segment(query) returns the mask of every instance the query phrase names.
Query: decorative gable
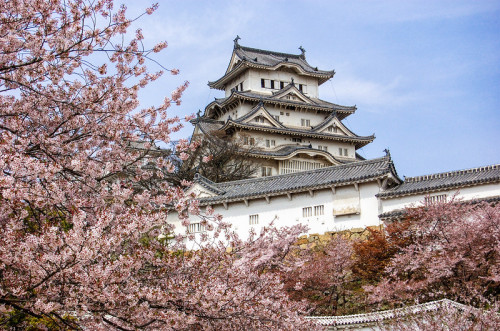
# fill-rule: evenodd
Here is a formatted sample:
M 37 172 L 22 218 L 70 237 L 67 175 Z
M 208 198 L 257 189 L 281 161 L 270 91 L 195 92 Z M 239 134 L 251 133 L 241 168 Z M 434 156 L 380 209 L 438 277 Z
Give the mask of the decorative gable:
M 300 91 L 295 85 L 293 82 L 291 83 L 281 90 L 273 94 L 272 98 L 275 99 L 290 101 L 302 102 L 308 104 L 317 104 L 314 102 Z
M 226 74 L 232 70 L 233 70 L 233 68 L 241 62 L 241 60 L 239 56 L 233 50 L 233 53 L 227 69 L 226 72 Z
M 343 135 L 351 137 L 357 136 L 349 130 L 334 114 L 328 117 L 328 118 L 313 129 L 313 131 L 320 133 L 332 134 L 339 135 Z
M 238 122 L 246 124 L 275 127 L 278 128 L 283 128 L 284 126 L 267 111 L 262 102 L 260 102 L 257 106 L 252 109 L 248 114 L 238 120 Z
M 207 198 L 216 196 L 219 194 L 214 193 L 198 183 L 194 183 L 186 192 L 186 195 L 194 194 L 196 198 Z

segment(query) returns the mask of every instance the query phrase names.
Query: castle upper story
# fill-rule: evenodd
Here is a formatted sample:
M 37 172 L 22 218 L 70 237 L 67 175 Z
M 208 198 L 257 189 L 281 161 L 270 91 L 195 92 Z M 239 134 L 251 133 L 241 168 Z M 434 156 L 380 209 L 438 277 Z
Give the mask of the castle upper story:
M 322 84 L 335 75 L 334 70 L 329 71 L 321 70 L 316 67 L 311 66 L 306 60 L 304 48 L 300 47 L 301 54 L 291 54 L 246 47 L 239 45 L 237 37 L 234 41 L 234 47 L 230 62 L 224 75 L 219 79 L 208 84 L 212 88 L 226 91 L 224 96 L 229 97 L 232 91 L 249 91 L 265 95 L 271 95 L 292 83 L 304 94 L 312 98 L 318 98 L 318 86 Z
M 234 41 L 234 48 L 227 68 L 223 76 L 208 84 L 211 88 L 225 91 L 224 97 L 215 99 L 206 106 L 204 114 L 193 121 L 196 126 L 192 136 L 207 135 L 217 131 L 240 145 L 242 149 L 249 150 L 252 156 L 262 167 L 261 175 L 266 176 L 308 170 L 355 161 L 362 159 L 355 151 L 372 142 L 375 135 L 359 136 L 345 126 L 342 120 L 356 111 L 356 106 L 343 106 L 320 99 L 318 93 L 318 87 L 334 76 L 334 71 L 321 70 L 312 66 L 306 61 L 305 50 L 300 46 L 301 54 L 291 54 L 246 47 L 238 44 L 238 36 Z

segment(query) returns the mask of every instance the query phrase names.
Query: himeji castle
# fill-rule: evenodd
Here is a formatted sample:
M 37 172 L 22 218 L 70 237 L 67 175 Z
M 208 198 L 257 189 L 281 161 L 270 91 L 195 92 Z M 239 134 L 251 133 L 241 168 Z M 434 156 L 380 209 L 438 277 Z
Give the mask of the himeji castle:
M 234 49 L 226 73 L 219 79 L 208 84 L 211 88 L 225 91 L 225 98 L 216 99 L 207 106 L 203 116 L 194 121 L 195 125 L 194 136 L 208 134 L 217 131 L 222 132 L 244 147 L 249 147 L 250 154 L 261 167 L 255 176 L 269 176 L 310 170 L 362 160 L 356 151 L 374 140 L 374 135 L 366 136 L 359 136 L 346 127 L 342 120 L 356 111 L 356 106 L 343 106 L 319 99 L 318 87 L 333 77 L 335 72 L 322 70 L 312 66 L 306 61 L 305 50 L 301 47 L 301 54 L 296 55 L 263 50 L 241 46 L 235 38 Z
M 278 227 L 300 223 L 308 225 L 310 234 L 382 225 L 384 221 L 400 216 L 406 206 L 424 204 L 448 199 L 455 195 L 465 200 L 500 200 L 500 164 L 402 179 L 398 175 L 389 152 L 376 159 L 365 160 L 356 151 L 374 140 L 375 135 L 357 135 L 341 121 L 356 112 L 356 107 L 336 104 L 320 99 L 318 87 L 333 77 L 336 71 L 319 69 L 306 62 L 305 50 L 300 46 L 300 54 L 290 54 L 241 46 L 238 37 L 234 41 L 234 48 L 226 71 L 222 77 L 208 84 L 210 88 L 224 90 L 225 96 L 215 100 L 206 106 L 205 111 L 192 121 L 195 127 L 193 137 L 203 138 L 204 135 L 221 134 L 239 145 L 258 167 L 253 178 L 217 184 L 197 174 L 190 191 L 198 197 L 201 206 L 212 206 L 241 236 L 246 237 L 251 227 L 255 230 L 272 222 Z M 193 218 L 188 230 L 195 233 L 204 231 L 204 227 Z M 180 222 L 171 215 L 169 219 L 180 226 Z

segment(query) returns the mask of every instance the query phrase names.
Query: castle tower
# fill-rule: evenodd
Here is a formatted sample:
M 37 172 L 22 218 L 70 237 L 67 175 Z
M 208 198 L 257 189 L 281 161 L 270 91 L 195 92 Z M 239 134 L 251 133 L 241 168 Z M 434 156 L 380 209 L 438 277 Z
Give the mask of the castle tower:
M 234 48 L 227 70 L 221 78 L 208 84 L 211 88 L 225 91 L 225 97 L 216 99 L 205 107 L 204 115 L 192 121 L 195 126 L 193 137 L 217 132 L 222 133 L 240 145 L 259 166 L 259 170 L 256 176 L 268 176 L 309 170 L 363 160 L 355 151 L 373 141 L 374 136 L 358 136 L 343 124 L 342 120 L 355 112 L 356 106 L 343 106 L 319 99 L 318 87 L 335 75 L 334 71 L 325 71 L 312 66 L 306 61 L 305 50 L 300 46 L 301 54 L 288 54 L 240 46 L 237 37 L 234 41 Z

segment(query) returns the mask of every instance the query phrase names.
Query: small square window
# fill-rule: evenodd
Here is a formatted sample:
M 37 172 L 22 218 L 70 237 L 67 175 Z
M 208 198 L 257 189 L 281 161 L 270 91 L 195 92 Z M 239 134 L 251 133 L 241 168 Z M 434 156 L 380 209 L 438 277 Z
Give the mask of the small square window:
M 270 167 L 261 167 L 261 175 L 262 177 L 271 176 L 272 174 L 272 168 Z
M 257 214 L 253 215 L 249 215 L 249 225 L 255 225 L 259 224 L 259 215 Z
M 317 205 L 319 206 L 314 206 L 314 216 L 319 216 L 324 215 L 324 205 Z

